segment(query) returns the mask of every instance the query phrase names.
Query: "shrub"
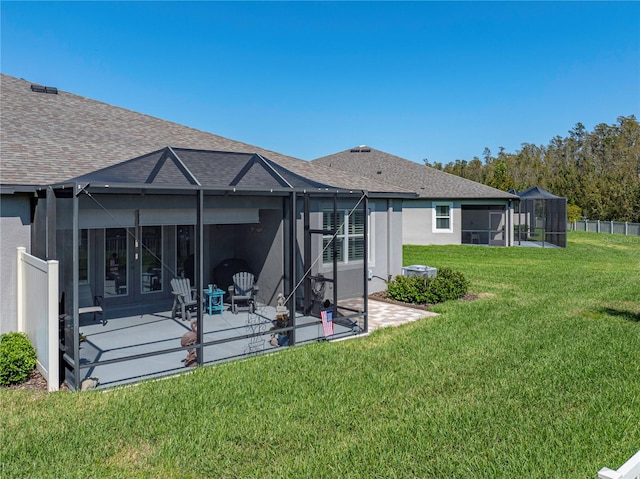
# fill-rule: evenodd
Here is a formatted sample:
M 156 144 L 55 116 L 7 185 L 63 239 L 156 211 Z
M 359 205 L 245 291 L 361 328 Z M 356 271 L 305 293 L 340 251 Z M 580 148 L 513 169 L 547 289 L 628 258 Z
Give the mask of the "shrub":
M 36 365 L 36 353 L 27 335 L 23 333 L 12 332 L 0 335 L 0 385 L 4 385 L 17 384 L 26 381 Z
M 412 303 L 423 303 L 427 302 L 427 289 L 426 291 L 427 282 L 422 276 L 397 276 L 389 282 L 387 286 L 387 295 L 392 299 L 403 302 Z
M 426 278 L 419 276 L 397 276 L 387 284 L 387 296 L 392 299 L 403 302 L 410 303 L 423 304 L 428 303 L 433 304 L 460 298 L 464 296 L 468 291 L 469 283 L 462 273 L 446 268 L 439 270 L 436 278 Z
M 444 267 L 443 269 L 439 270 L 437 276 L 429 283 L 429 291 L 434 301 L 432 302 L 442 302 L 461 298 L 468 292 L 469 282 L 461 272 L 452 270 Z

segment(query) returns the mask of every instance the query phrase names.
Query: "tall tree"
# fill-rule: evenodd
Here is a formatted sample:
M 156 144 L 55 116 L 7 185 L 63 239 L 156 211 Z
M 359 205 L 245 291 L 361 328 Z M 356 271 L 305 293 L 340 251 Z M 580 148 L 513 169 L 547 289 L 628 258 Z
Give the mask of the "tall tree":
M 459 159 L 444 165 L 437 163 L 438 169 L 505 190 L 513 188 L 521 191 L 531 186 L 540 186 L 558 195 L 567 197 L 570 203 L 581 210 L 582 214 L 592 219 L 640 222 L 640 125 L 634 115 L 618 117 L 614 125 L 600 123 L 590 133 L 582 123 L 577 123 L 565 138 L 557 134 L 546 146 L 523 143 L 521 149 L 513 153 L 505 152 L 501 146 L 496 158 L 488 147 L 483 150 L 482 159 L 475 157 L 469 162 Z

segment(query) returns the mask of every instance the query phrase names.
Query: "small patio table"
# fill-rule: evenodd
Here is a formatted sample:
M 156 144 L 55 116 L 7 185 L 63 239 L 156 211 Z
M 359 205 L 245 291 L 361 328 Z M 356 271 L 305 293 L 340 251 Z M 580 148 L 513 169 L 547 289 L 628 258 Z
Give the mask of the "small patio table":
M 208 314 L 211 315 L 218 313 L 222 314 L 224 305 L 223 302 L 224 291 L 218 288 L 214 288 L 210 289 L 204 289 L 204 295 L 208 300 Z

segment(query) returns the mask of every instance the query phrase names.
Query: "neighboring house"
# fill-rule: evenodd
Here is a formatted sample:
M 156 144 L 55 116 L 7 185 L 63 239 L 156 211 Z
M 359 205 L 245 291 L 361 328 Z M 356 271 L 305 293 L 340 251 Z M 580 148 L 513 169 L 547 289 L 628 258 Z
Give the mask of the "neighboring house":
M 258 276 L 260 303 L 275 308 L 279 292 L 291 300 L 285 305 L 294 321 L 286 344 L 314 340 L 321 309 L 336 308 L 340 300 L 360 298 L 360 306 L 351 312 L 360 321 L 367 313 L 366 293 L 384 289 L 386 279 L 401 272 L 402 260 L 402 200 L 415 194 L 397 186 L 329 168 L 82 97 L 1 74 L 0 159 L 0 286 L 2 290 L 0 334 L 17 329 L 17 247 L 23 247 L 38 259 L 58 259 L 62 342 L 67 382 L 75 388 L 93 371 L 118 366 L 115 375 L 121 374 L 123 361 L 134 361 L 127 369 L 143 376 L 157 373 L 161 359 L 175 353 L 176 339 L 146 340 L 160 331 L 159 327 L 116 340 L 100 349 L 91 337 L 81 344 L 80 326 L 86 335 L 92 326 L 79 320 L 80 285 L 89 285 L 94 294 L 103 297 L 103 308 L 109 321 L 105 334 L 118 317 L 143 324 L 171 309 L 173 298 L 170 282 L 173 277 L 188 277 L 198 289 L 215 282 L 229 281 L 229 260 Z M 246 334 L 246 324 L 220 332 L 221 322 L 197 317 L 201 332 L 197 346 L 199 363 L 222 360 L 256 351 L 251 344 L 230 348 L 231 343 L 267 333 Z M 356 328 L 342 330 L 344 334 L 366 330 L 366 320 Z M 147 358 L 154 359 L 146 370 L 137 371 Z M 134 341 L 124 348 L 124 339 Z M 143 336 L 146 346 L 139 351 Z
M 420 245 L 437 244 L 481 244 L 501 246 L 513 246 L 513 217 L 514 205 L 518 200 L 518 196 L 420 164 L 363 145 L 313 160 L 313 165 L 319 165 L 349 174 L 366 176 L 386 184 L 414 191 L 418 197 L 405 199 L 402 206 L 403 214 L 403 243 Z

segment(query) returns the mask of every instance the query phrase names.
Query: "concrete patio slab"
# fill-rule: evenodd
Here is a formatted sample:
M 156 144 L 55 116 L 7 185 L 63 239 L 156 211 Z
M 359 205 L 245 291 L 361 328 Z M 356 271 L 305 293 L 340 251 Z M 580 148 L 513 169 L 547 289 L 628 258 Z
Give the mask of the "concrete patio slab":
M 104 326 L 99 322 L 82 322 L 81 332 L 85 338 L 80 345 L 81 379 L 98 378 L 100 388 L 118 386 L 149 378 L 178 374 L 189 369 L 184 363 L 187 354 L 186 350 L 164 352 L 171 349 L 180 347 L 180 340 L 184 334 L 190 331 L 190 323 L 179 318 L 172 318 L 169 310 L 156 313 L 135 315 L 112 319 Z M 270 318 L 275 318 L 275 308 L 268 306 L 259 306 L 255 315 L 245 312 L 234 313 L 225 310 L 220 314 L 209 315 L 205 313 L 203 317 L 204 329 L 203 333 L 204 343 L 210 343 L 203 348 L 203 364 L 209 365 L 255 354 L 265 354 L 277 351 L 287 346 L 273 346 L 270 341 L 273 324 Z M 369 299 L 369 332 L 383 327 L 396 326 L 436 314 L 431 312 Z M 296 345 L 324 339 L 322 326 L 317 317 L 296 316 Z M 357 315 L 353 319 L 364 329 L 363 318 L 358 319 L 357 312 L 363 310 L 363 299 L 340 301 L 337 309 L 344 315 Z M 350 320 L 343 322 L 341 318 L 334 322 L 335 334 L 327 339 L 333 340 L 358 337 L 348 325 Z
M 435 313 L 424 310 L 371 299 L 369 297 L 368 304 L 368 320 L 369 332 L 385 327 L 397 326 L 423 318 L 438 315 Z M 363 299 L 353 299 L 339 302 L 339 306 L 344 306 L 353 309 L 363 309 Z

